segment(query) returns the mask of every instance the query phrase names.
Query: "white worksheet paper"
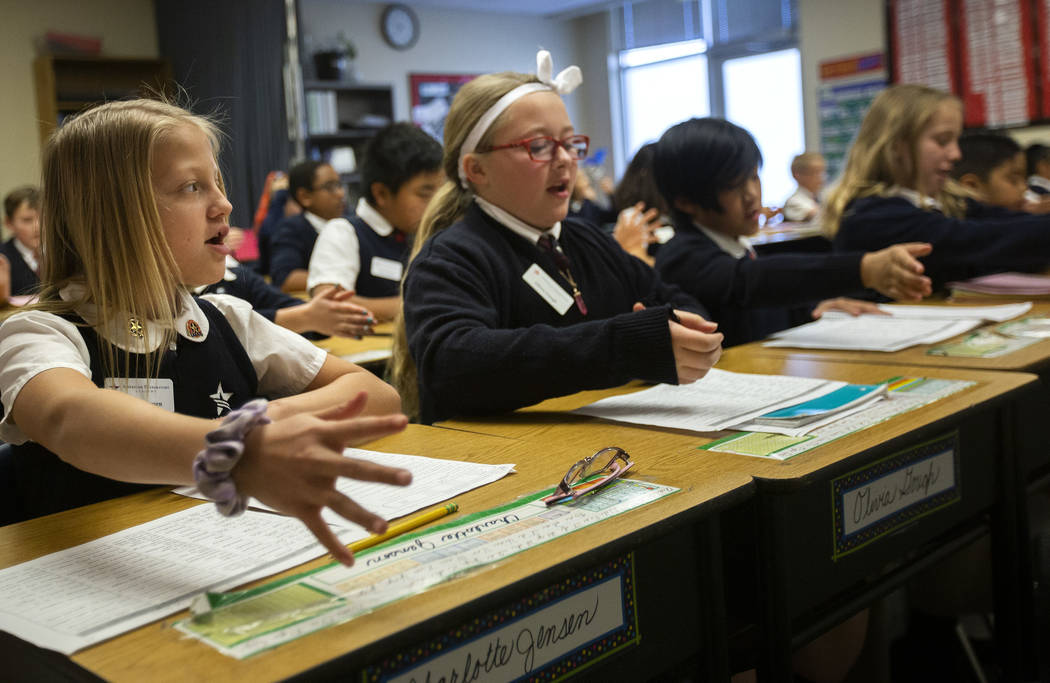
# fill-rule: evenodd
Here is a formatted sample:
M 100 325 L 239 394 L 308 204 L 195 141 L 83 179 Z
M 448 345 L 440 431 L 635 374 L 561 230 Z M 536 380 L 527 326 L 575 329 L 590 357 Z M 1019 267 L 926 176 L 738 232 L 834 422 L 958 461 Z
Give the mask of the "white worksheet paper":
M 326 551 L 299 520 L 267 512 L 249 511 L 237 518 L 224 518 L 210 505 L 202 505 L 0 571 L 0 629 L 40 646 L 68 654 L 186 608 L 193 597 L 205 591 L 220 591 L 288 569 L 322 555 Z M 407 487 L 340 479 L 339 489 L 360 504 L 389 520 L 397 518 L 496 480 L 513 470 L 514 465 L 489 465 L 346 448 L 347 455 L 407 469 L 413 473 L 413 483 Z M 368 532 L 333 514 L 337 535 L 344 544 L 369 536 Z
M 0 629 L 34 644 L 68 654 L 186 608 L 193 597 L 204 591 L 220 591 L 288 569 L 321 555 L 325 550 L 299 520 L 269 513 L 249 511 L 236 518 L 223 518 L 212 505 L 201 505 L 68 549 L 0 570 Z M 335 529 L 342 542 L 349 543 L 369 535 L 362 529 Z
M 903 305 L 893 304 L 879 304 L 879 309 L 896 317 L 919 318 L 929 320 L 934 318 L 959 320 L 968 319 L 976 319 L 997 322 L 1002 322 L 1021 315 L 1029 311 L 1032 306 L 1031 301 L 1007 304 L 986 306 Z
M 767 412 L 813 399 L 842 387 L 846 382 L 810 378 L 742 373 L 711 369 L 703 379 L 688 385 L 658 385 L 644 391 L 607 398 L 577 409 L 573 412 L 616 421 L 703 432 L 718 431 L 735 427 Z
M 514 470 L 514 464 L 492 465 L 366 450 L 347 447 L 343 455 L 393 467 L 403 468 L 412 472 L 413 480 L 408 487 L 393 487 L 389 485 L 344 478 L 338 480 L 337 489 L 363 507 L 389 520 L 406 515 L 433 504 L 498 480 Z M 326 507 L 321 514 L 331 526 L 358 528 Z M 176 489 L 179 494 L 205 499 L 193 486 Z M 273 511 L 273 509 L 253 499 L 250 504 L 254 508 Z
M 928 319 L 874 315 L 852 316 L 848 314 L 827 313 L 819 320 L 775 333 L 772 340 L 763 344 L 768 347 L 781 347 L 893 352 L 916 345 L 936 343 L 963 333 L 979 326 L 983 322 L 979 319 L 950 319 L 940 318 Z

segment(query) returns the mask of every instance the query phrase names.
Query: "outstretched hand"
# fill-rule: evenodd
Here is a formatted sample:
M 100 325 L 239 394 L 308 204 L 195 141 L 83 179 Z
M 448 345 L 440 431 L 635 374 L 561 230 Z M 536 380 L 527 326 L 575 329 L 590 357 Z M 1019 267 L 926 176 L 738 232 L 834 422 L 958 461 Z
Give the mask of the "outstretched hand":
M 310 329 L 331 336 L 358 337 L 372 333 L 375 319 L 369 310 L 350 302 L 355 291 L 331 287 L 314 296 L 307 304 L 308 316 L 312 324 Z
M 687 384 L 703 378 L 720 357 L 724 336 L 717 332 L 717 323 L 709 321 L 694 313 L 678 310 L 674 310 L 675 315 L 679 320 L 668 320 L 671 337 L 671 344 L 675 360 L 678 384 Z M 637 311 L 644 310 L 645 306 L 641 302 L 635 303 L 632 310 Z
M 343 456 L 343 448 L 364 443 L 403 430 L 408 419 L 400 414 L 375 417 L 359 417 L 368 397 L 362 391 L 351 400 L 318 412 L 296 414 L 253 429 L 246 438 L 244 455 L 232 472 L 238 491 L 289 515 L 299 518 L 336 560 L 346 565 L 353 564 L 353 556 L 332 531 L 320 514 L 325 507 L 374 533 L 383 533 L 388 525 L 383 518 L 366 510 L 335 488 L 339 477 L 404 486 L 411 483 L 412 475 L 407 470 L 387 467 L 363 460 Z
M 866 253 L 861 259 L 861 278 L 864 286 L 875 290 L 891 299 L 909 301 L 917 301 L 932 293 L 931 279 L 924 275 L 924 266 L 918 259 L 931 253 L 932 245 L 925 243 L 905 243 L 892 246 L 878 251 Z
M 819 319 L 825 313 L 829 311 L 838 311 L 847 313 L 853 316 L 864 314 L 888 315 L 873 302 L 845 297 L 838 297 L 831 299 L 823 300 L 815 307 L 811 314 L 814 319 Z
M 651 265 L 653 261 L 648 252 L 648 246 L 657 240 L 653 232 L 661 226 L 659 210 L 655 208 L 645 209 L 645 202 L 638 202 L 633 206 L 625 209 L 619 213 L 613 232 L 613 237 L 626 252 L 643 260 Z

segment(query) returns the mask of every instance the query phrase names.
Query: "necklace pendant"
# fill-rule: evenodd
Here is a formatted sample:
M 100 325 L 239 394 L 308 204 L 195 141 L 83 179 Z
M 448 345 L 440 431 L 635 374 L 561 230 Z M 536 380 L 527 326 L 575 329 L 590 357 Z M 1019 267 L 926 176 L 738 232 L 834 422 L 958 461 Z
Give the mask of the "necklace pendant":
M 128 330 L 131 335 L 139 339 L 144 338 L 143 327 L 136 317 L 130 317 L 128 323 Z
M 586 316 L 588 312 L 584 301 L 581 292 L 578 290 L 574 290 L 574 297 L 577 307 L 582 315 Z

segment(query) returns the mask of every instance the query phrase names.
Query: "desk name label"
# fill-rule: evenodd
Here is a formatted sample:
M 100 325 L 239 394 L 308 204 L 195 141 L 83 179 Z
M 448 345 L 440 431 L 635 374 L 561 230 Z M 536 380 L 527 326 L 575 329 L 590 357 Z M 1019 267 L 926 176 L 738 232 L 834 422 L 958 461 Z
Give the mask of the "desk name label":
M 451 631 L 442 637 L 409 650 L 387 661 L 367 668 L 363 677 L 366 682 L 381 681 L 395 683 L 492 683 L 525 679 L 550 679 L 581 668 L 622 648 L 639 642 L 633 592 L 633 557 L 628 556 L 569 580 L 552 586 L 512 605 Z
M 908 523 L 921 516 L 959 500 L 958 434 L 953 433 L 891 456 L 832 481 L 834 532 L 834 558 L 847 554 Z

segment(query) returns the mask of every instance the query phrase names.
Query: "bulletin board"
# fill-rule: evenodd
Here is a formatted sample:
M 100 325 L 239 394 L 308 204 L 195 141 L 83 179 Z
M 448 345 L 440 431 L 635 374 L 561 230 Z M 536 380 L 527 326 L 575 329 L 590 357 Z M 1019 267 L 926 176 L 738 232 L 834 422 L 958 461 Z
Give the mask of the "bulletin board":
M 1048 57 L 1048 18 L 1050 14 L 1050 0 L 886 0 L 891 82 L 923 84 L 958 95 L 965 104 L 965 126 L 994 128 L 1025 125 L 1050 118 L 1050 88 L 1043 85 L 1050 72 Z
M 1035 75 L 1036 61 L 1033 57 L 1032 7 L 1029 0 L 996 1 L 982 0 L 959 0 L 958 25 L 961 96 L 965 105 L 965 125 L 969 127 L 1000 127 L 1026 124 L 1040 117 L 1035 96 Z
M 888 0 L 888 24 L 889 52 L 892 56 L 892 81 L 896 83 L 913 83 L 926 85 L 941 90 L 958 93 L 958 79 L 955 34 L 952 23 L 953 0 Z

